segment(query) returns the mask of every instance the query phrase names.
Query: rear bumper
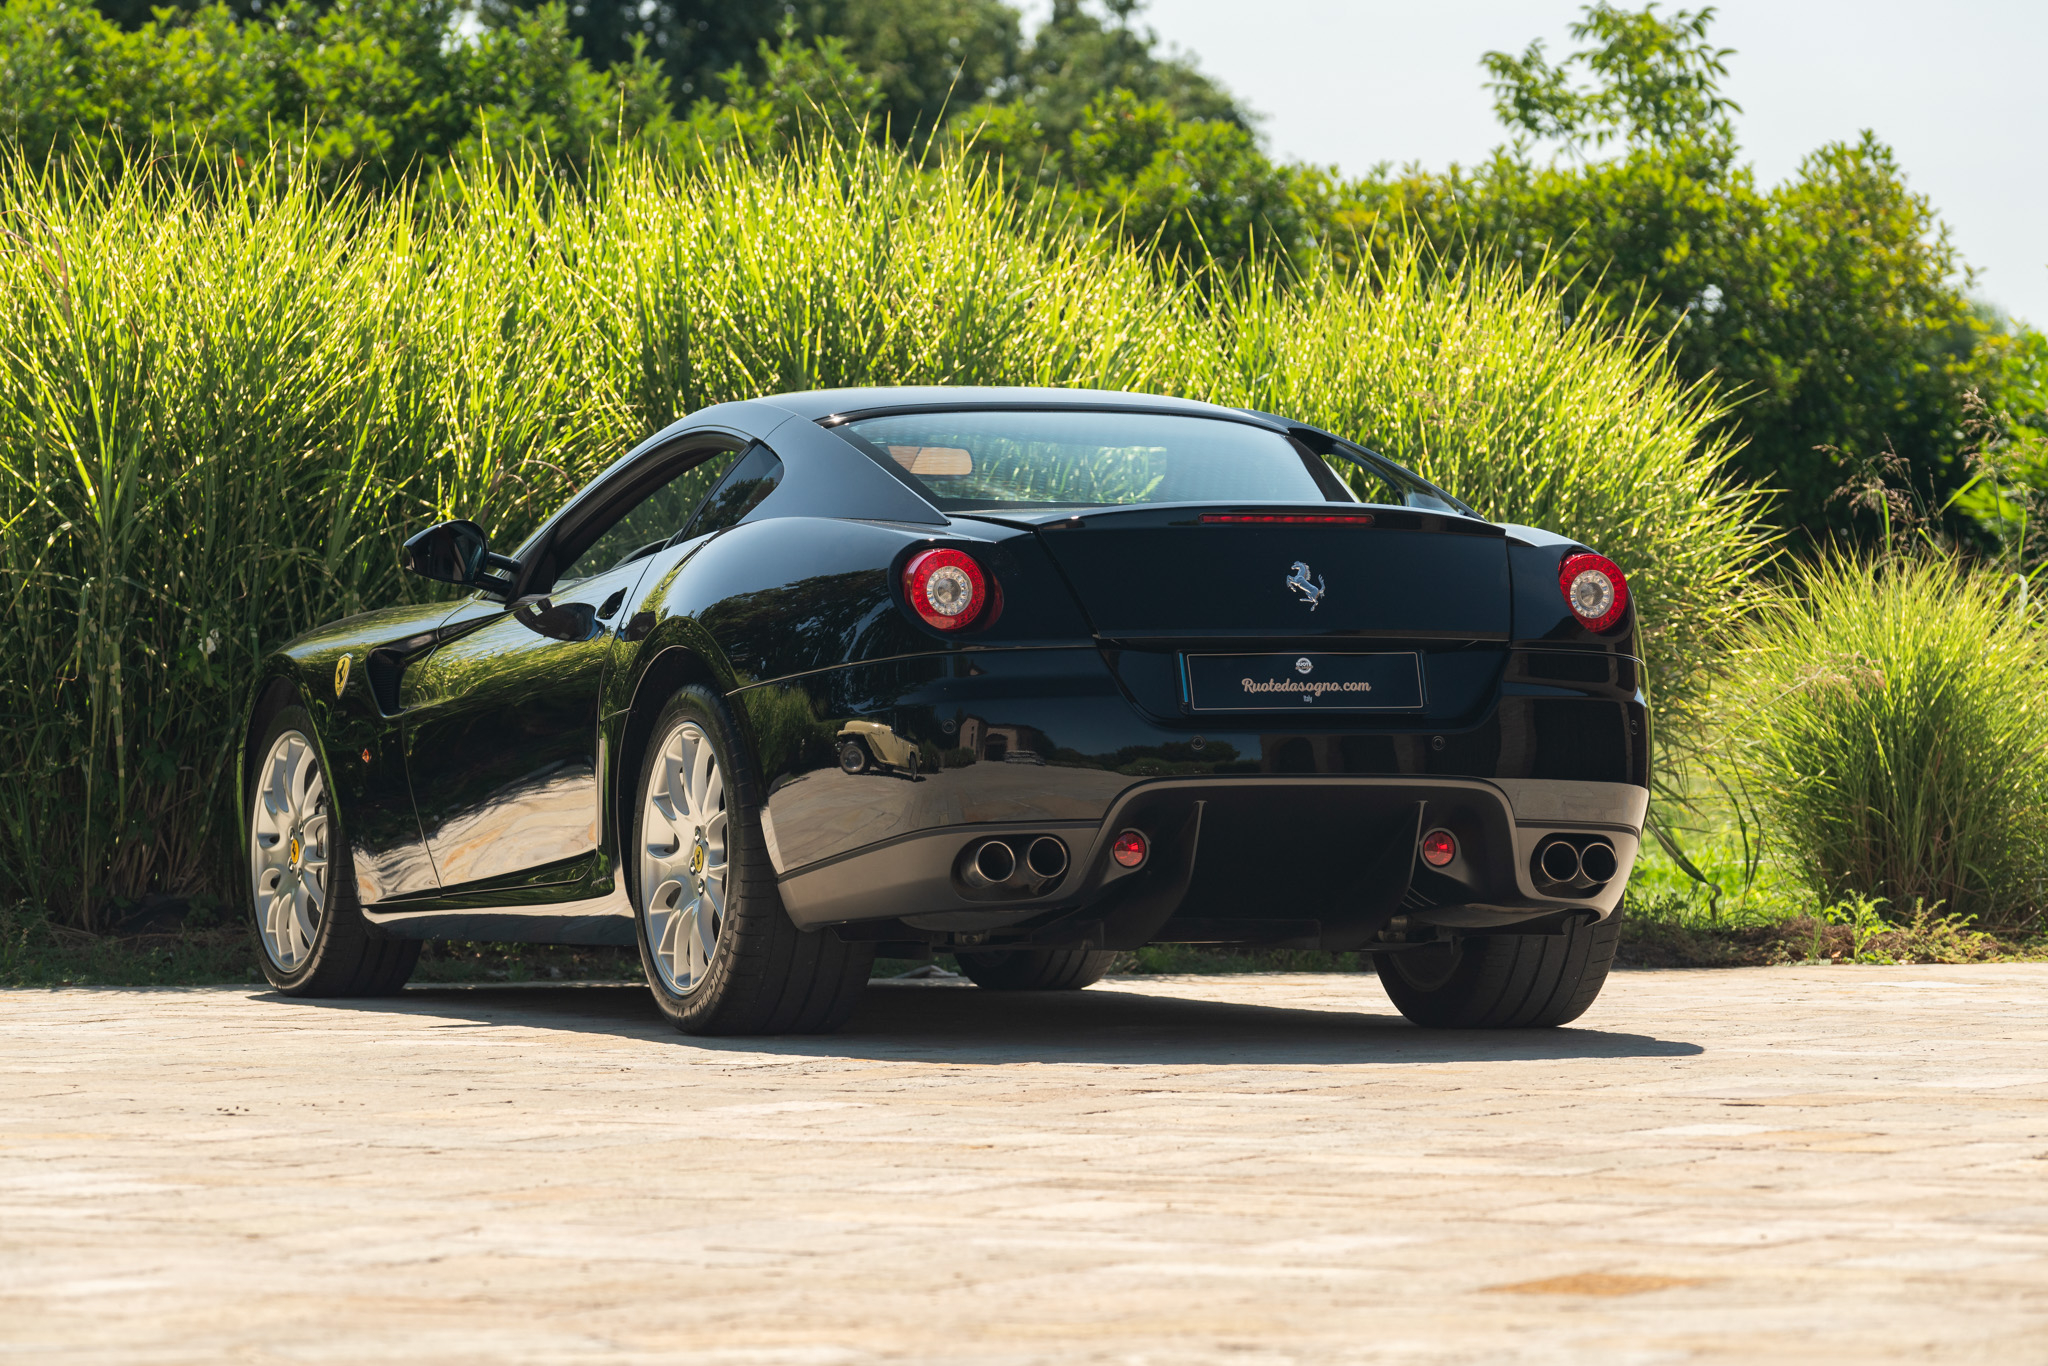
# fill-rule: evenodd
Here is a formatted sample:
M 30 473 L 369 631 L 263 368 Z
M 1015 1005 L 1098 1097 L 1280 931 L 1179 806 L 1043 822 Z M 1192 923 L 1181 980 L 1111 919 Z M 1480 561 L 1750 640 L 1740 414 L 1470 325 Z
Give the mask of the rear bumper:
M 1135 947 L 1143 942 L 1313 942 L 1320 947 L 1361 947 L 1393 921 L 1471 930 L 1515 925 L 1567 913 L 1612 915 L 1619 903 L 1638 850 L 1648 791 L 1630 784 L 1353 777 L 1157 781 L 1131 784 L 1099 821 L 989 823 L 909 834 L 785 875 L 780 890 L 791 917 L 804 928 L 888 921 L 921 935 L 967 935 L 1023 929 L 1050 943 L 1081 940 L 1109 947 Z M 1066 873 L 1040 887 L 976 888 L 960 875 L 971 853 L 984 841 L 1003 838 L 1018 848 L 1049 834 L 1071 851 Z M 1612 844 L 1618 869 L 1605 883 L 1568 895 L 1545 894 L 1533 875 L 1538 845 L 1556 835 L 1592 836 Z M 1458 856 L 1440 872 L 1418 861 L 1417 836 L 1438 827 L 1453 831 Z M 1150 854 L 1143 867 L 1125 870 L 1111 858 L 1111 843 L 1127 828 L 1145 834 Z
M 1515 651 L 1500 652 L 1500 678 L 1486 703 L 1464 718 L 1328 718 L 1312 731 L 1271 718 L 1161 717 L 1137 705 L 1096 648 L 986 650 L 854 666 L 744 689 L 734 695 L 751 729 L 769 788 L 763 828 L 788 912 L 803 927 L 891 923 L 907 935 L 966 935 L 1103 921 L 1102 937 L 1214 942 L 1312 938 L 1331 946 L 1395 919 L 1465 928 L 1615 910 L 1637 851 L 1647 799 L 1647 716 L 1633 670 L 1606 665 L 1595 680 L 1521 684 Z M 1059 838 L 1069 857 L 1061 877 L 996 890 L 962 879 L 963 861 L 982 840 Z M 1537 844 L 1556 835 L 1611 844 L 1618 870 L 1599 886 L 1548 896 L 1531 872 Z M 837 737 L 853 723 L 885 728 L 919 758 L 914 767 L 847 775 L 837 764 Z M 1439 825 L 1454 832 L 1460 857 L 1441 872 L 1416 863 L 1416 836 Z M 1126 827 L 1144 832 L 1155 852 L 1135 873 L 1112 863 L 1109 844 Z

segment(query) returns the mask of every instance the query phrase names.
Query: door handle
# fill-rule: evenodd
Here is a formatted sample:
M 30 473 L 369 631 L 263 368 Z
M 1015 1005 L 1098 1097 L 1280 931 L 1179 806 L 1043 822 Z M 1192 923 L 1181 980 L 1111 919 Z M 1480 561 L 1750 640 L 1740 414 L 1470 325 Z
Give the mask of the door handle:
M 608 621 L 619 609 L 623 602 L 625 595 L 625 590 L 621 588 L 610 595 L 596 611 L 597 619 Z
M 521 624 L 545 637 L 568 642 L 588 641 L 597 632 L 596 611 L 587 603 L 554 604 L 544 597 L 530 601 L 522 600 L 515 608 L 513 615 Z

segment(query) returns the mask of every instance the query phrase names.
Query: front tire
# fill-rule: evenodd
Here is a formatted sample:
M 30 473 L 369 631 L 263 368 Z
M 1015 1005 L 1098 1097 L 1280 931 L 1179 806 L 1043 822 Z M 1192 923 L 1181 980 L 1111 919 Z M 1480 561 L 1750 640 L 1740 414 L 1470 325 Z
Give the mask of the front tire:
M 1095 984 L 1107 973 L 1115 957 L 1114 951 L 1041 949 L 994 953 L 956 953 L 956 958 L 963 972 L 982 989 L 1009 991 L 1045 991 L 1078 990 Z
M 280 708 L 260 731 L 254 751 L 260 758 L 251 778 L 249 869 L 253 911 L 264 975 L 274 988 L 287 995 L 314 997 L 378 996 L 398 992 L 411 975 L 422 947 L 419 941 L 373 938 L 360 910 L 348 845 L 337 813 L 333 809 L 310 715 L 299 705 Z
M 1468 936 L 1424 948 L 1375 955 L 1375 966 L 1387 994 L 1405 1017 L 1426 1028 L 1533 1028 L 1561 1026 L 1581 1016 L 1599 995 L 1612 963 L 1621 926 L 1618 914 L 1597 922 L 1573 921 L 1562 933 L 1547 935 L 1500 934 Z
M 829 933 L 799 931 L 782 905 L 762 834 L 760 787 L 737 724 L 722 699 L 708 688 L 691 684 L 674 693 L 657 716 L 639 773 L 625 862 L 634 875 L 632 890 L 643 967 L 658 1008 L 684 1033 L 731 1035 L 828 1032 L 842 1025 L 859 1003 L 872 967 L 874 946 L 843 943 Z

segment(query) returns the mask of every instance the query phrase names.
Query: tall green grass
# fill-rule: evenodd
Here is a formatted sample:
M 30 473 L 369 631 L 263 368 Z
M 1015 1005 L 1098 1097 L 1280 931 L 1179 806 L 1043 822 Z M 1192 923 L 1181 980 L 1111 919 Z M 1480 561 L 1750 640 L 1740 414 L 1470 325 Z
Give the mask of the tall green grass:
M 1731 670 L 1722 766 L 1758 804 L 1768 835 L 1804 874 L 1819 904 L 1882 897 L 1895 917 L 1911 919 L 1917 906 L 2006 924 L 2040 904 L 2048 850 L 2048 642 L 1990 575 L 1972 575 L 1956 559 L 1931 557 L 1896 560 L 1824 559 L 1795 572 L 1784 595 L 1760 611 L 1748 628 Z
M 314 622 L 425 591 L 396 572 L 395 546 L 407 531 L 441 515 L 474 516 L 510 543 L 605 463 L 676 416 L 721 400 L 820 386 L 902 382 L 1082 385 L 1188 394 L 1300 416 L 1367 442 L 1437 478 L 1494 516 L 1582 535 L 1624 564 L 1644 606 L 1664 740 L 1691 735 L 1714 642 L 1733 620 L 1739 576 L 1761 551 L 1756 496 L 1719 480 L 1711 396 L 1686 388 L 1638 341 L 1559 321 L 1551 296 L 1508 271 L 1442 275 L 1415 246 L 1372 277 L 1243 278 L 1186 285 L 1136 252 L 1031 217 L 966 167 L 919 168 L 865 149 L 757 163 L 738 158 L 685 174 L 627 161 L 578 186 L 532 172 L 477 170 L 447 199 L 328 197 L 267 167 L 204 182 L 145 166 L 112 178 L 81 164 L 0 178 L 0 575 L 6 587 L 0 642 L 0 895 L 77 911 L 153 889 L 231 891 L 232 735 L 260 651 Z

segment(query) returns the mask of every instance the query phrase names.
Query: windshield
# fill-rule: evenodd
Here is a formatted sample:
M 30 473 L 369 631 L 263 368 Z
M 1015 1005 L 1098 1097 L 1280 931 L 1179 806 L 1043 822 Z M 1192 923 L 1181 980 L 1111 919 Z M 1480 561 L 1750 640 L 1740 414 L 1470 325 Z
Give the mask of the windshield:
M 1154 503 L 1270 501 L 1289 502 L 1353 501 L 1324 463 L 1279 433 L 1244 423 L 1195 416 L 1061 410 L 922 413 L 857 419 L 834 429 L 865 447 L 876 459 L 891 461 L 943 511 L 1009 507 L 1062 507 Z

